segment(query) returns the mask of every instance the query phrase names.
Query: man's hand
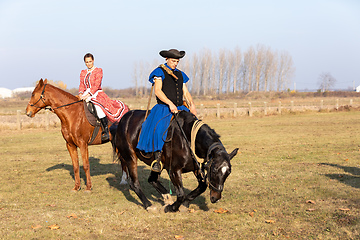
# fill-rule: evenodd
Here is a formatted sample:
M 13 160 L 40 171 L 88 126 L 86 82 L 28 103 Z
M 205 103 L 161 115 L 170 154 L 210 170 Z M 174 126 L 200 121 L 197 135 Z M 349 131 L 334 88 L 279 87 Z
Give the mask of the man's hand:
M 175 106 L 172 102 L 170 103 L 168 104 L 170 105 L 168 105 L 171 112 L 173 113 L 177 113 L 178 111 L 177 106 L 176 108 L 176 104 Z

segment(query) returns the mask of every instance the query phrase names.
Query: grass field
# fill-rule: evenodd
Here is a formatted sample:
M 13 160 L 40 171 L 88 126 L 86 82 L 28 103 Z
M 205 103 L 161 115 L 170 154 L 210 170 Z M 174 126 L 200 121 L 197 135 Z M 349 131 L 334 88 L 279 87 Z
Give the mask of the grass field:
M 229 152 L 236 147 L 240 148 L 238 155 L 232 161 L 232 173 L 226 181 L 222 200 L 214 205 L 210 203 L 208 190 L 191 204 L 189 211 L 168 214 L 162 213 L 150 213 L 143 209 L 138 198 L 128 187 L 119 185 L 121 174 L 120 167 L 112 162 L 112 150 L 110 144 L 90 147 L 90 159 L 93 190 L 92 194 L 86 194 L 83 190 L 76 193 L 70 191 L 74 184 L 71 161 L 59 128 L 51 129 L 47 131 L 39 129 L 25 129 L 21 131 L 0 130 L 0 150 L 2 162 L 0 170 L 0 239 L 218 239 L 360 239 L 360 138 L 359 134 L 360 122 L 360 112 L 356 111 L 345 112 L 289 114 L 280 116 L 245 118 L 209 119 L 205 121 L 221 135 L 224 144 Z M 147 182 L 150 168 L 140 163 L 139 170 L 140 180 L 145 193 L 154 205 L 162 207 L 160 196 Z M 190 174 L 184 174 L 184 184 L 188 192 L 196 186 L 196 179 Z M 164 185 L 171 188 L 166 172 L 162 172 L 162 181 Z M 82 178 L 85 172 L 81 171 Z

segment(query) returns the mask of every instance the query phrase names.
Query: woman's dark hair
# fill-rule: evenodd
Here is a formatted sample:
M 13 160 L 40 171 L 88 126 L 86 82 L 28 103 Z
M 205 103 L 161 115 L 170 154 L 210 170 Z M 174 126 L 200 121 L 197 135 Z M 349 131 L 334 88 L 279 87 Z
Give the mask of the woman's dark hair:
M 88 54 L 85 54 L 84 59 L 85 62 L 85 58 L 89 58 L 89 57 L 93 59 L 91 60 L 94 60 L 94 56 L 90 53 L 86 53 Z

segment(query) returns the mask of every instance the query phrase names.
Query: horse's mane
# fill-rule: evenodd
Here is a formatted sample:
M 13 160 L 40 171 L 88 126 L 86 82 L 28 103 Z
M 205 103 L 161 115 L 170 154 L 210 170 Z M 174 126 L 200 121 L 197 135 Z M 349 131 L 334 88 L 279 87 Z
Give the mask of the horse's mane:
M 77 99 L 77 97 L 70 93 L 62 89 L 51 84 L 47 83 L 47 86 L 50 86 L 60 92 L 61 94 L 70 99 Z
M 184 120 L 184 123 L 190 124 L 192 125 L 197 118 L 192 113 L 185 111 L 181 111 L 181 115 Z M 206 124 L 203 125 L 205 129 L 204 129 L 207 133 L 208 134 L 215 140 L 219 140 L 220 139 L 220 135 L 216 133 L 214 129 L 213 129 L 209 126 Z

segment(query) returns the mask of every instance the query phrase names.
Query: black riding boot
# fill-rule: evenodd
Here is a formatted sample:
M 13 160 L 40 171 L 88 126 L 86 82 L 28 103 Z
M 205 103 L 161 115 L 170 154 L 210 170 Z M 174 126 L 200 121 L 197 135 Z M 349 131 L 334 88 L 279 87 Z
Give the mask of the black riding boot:
M 151 170 L 155 172 L 161 172 L 162 170 L 163 165 L 161 161 L 161 152 L 158 151 L 154 152 L 154 154 L 155 159 L 152 163 L 151 166 Z
M 102 129 L 101 138 L 102 143 L 105 143 L 109 141 L 110 139 L 109 135 L 108 122 L 107 117 L 103 117 L 105 118 L 101 118 L 100 121 Z

